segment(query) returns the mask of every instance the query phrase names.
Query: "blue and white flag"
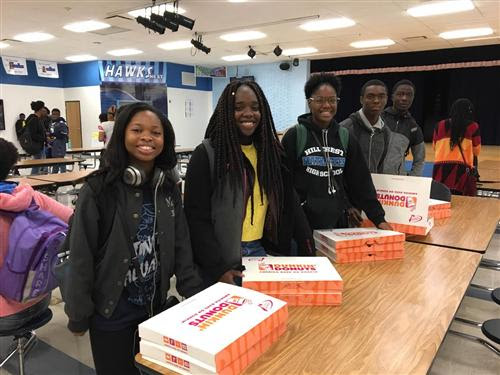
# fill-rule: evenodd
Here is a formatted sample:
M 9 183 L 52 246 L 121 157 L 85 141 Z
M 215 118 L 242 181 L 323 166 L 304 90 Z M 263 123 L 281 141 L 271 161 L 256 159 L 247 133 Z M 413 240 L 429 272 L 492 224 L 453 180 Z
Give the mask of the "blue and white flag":
M 43 61 L 39 60 L 35 60 L 36 70 L 37 68 L 37 73 L 39 77 L 47 78 L 51 78 L 55 79 L 59 78 L 57 62 Z
M 17 57 L 1 56 L 4 68 L 6 73 L 12 75 L 23 75 L 27 76 L 28 74 L 26 59 Z

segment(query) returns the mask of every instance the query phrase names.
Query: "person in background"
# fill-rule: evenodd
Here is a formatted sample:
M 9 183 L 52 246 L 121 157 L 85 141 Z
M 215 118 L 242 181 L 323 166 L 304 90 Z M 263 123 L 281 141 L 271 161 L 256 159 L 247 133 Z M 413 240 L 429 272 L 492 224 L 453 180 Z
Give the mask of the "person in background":
M 26 120 L 25 131 L 29 131 L 31 138 L 31 145 L 33 150 L 32 154 L 34 159 L 40 159 L 45 158 L 45 153 L 44 146 L 46 139 L 46 134 L 44 126 L 42 120 L 45 115 L 45 105 L 43 101 L 38 100 L 31 102 L 31 108 L 35 113 L 30 114 Z M 39 174 L 41 169 L 37 166 L 32 168 L 31 173 L 33 175 Z
M 312 233 L 294 190 L 290 174 L 287 170 L 284 151 L 277 137 L 269 104 L 259 85 L 250 81 L 234 81 L 226 86 L 210 119 L 203 143 L 194 150 L 187 169 L 184 200 L 186 214 L 190 230 L 194 256 L 207 286 L 219 281 L 231 284 L 240 284 L 242 256 L 266 256 L 269 252 L 285 255 L 314 255 Z M 292 250 L 292 237 L 294 241 L 296 249 Z
M 366 162 L 371 173 L 383 173 L 391 132 L 389 128 L 385 126 L 381 116 L 387 102 L 388 96 L 388 89 L 384 82 L 375 79 L 367 82 L 362 86 L 360 95 L 361 109 L 353 113 L 346 119 L 339 124 L 349 130 L 351 135 L 355 137 L 359 143 Z
M 138 324 L 166 308 L 167 294 L 170 284 L 170 279 L 175 272 L 177 281 L 176 288 L 182 296 L 189 297 L 202 290 L 202 281 L 194 265 L 187 224 L 182 207 L 181 195 L 169 173 L 176 163 L 174 131 L 172 125 L 162 113 L 145 103 L 138 102 L 125 107 L 117 117 L 114 134 L 109 143 L 100 169 L 88 178 L 80 191 L 69 236 L 71 255 L 69 259 L 69 277 L 65 292 L 65 311 L 69 318 L 68 329 L 79 337 L 90 329 L 90 341 L 97 375 L 119 375 L 140 374 L 134 364 L 134 357 L 138 350 Z
M 26 126 L 25 115 L 24 113 L 20 113 L 19 116 L 19 117 L 15 124 L 15 128 L 17 137 L 19 138 L 23 131 L 25 126 Z
M 107 114 L 105 113 L 100 113 L 99 116 L 98 135 L 98 140 L 104 144 L 104 137 L 100 135 L 103 134 L 104 134 L 104 129 L 102 125 L 103 123 L 107 121 Z
M 73 210 L 49 197 L 32 189 L 30 185 L 22 183 L 18 184 L 14 182 L 7 181 L 6 179 L 9 172 L 18 160 L 18 152 L 16 148 L 12 143 L 0 137 L 0 210 L 17 213 L 25 210 L 30 206 L 33 201 L 42 209 L 47 211 L 67 222 L 72 214 Z M 50 294 L 46 294 L 28 302 L 19 302 L 12 300 L 0 295 L 0 331 L 13 330 L 21 327 L 44 312 L 49 305 L 50 299 Z M 10 226 L 12 222 L 12 218 L 6 215 L 0 214 L 0 267 L 2 267 L 4 260 L 7 256 Z
M 433 138 L 433 146 L 435 153 L 435 157 L 433 171 L 433 179 L 444 184 L 451 190 L 452 194 L 475 196 L 477 191 L 476 185 L 477 171 L 477 157 L 479 156 L 481 145 L 480 129 L 478 123 L 474 121 L 474 107 L 470 100 L 465 98 L 460 98 L 453 103 L 450 110 L 450 117 L 445 120 L 441 120 L 437 125 L 434 131 Z
M 63 158 L 66 154 L 66 147 L 68 140 L 68 127 L 66 122 L 64 118 L 60 116 L 60 109 L 54 108 L 51 113 L 51 118 L 52 122 L 51 127 L 51 134 L 52 142 L 51 140 L 52 158 Z M 66 164 L 58 164 L 53 167 L 52 173 L 58 173 L 59 171 L 63 173 L 66 172 Z
M 392 107 L 386 108 L 382 115 L 385 125 L 389 126 L 392 132 L 390 144 L 390 152 L 394 158 L 399 158 L 400 163 L 391 163 L 391 169 L 387 169 L 386 173 L 393 174 L 417 176 L 422 176 L 425 162 L 425 147 L 423 134 L 421 129 L 409 111 L 414 99 L 415 93 L 415 85 L 410 81 L 405 79 L 397 82 L 393 87 L 392 98 L 393 103 Z M 405 166 L 405 159 L 409 152 L 411 150 L 413 161 L 411 171 L 407 172 Z
M 337 111 L 340 91 L 340 80 L 332 73 L 319 73 L 311 76 L 306 83 L 304 89 L 310 112 L 297 117 L 299 124 L 289 129 L 283 137 L 282 142 L 290 164 L 289 168 L 293 175 L 293 183 L 298 193 L 310 225 L 314 229 L 344 228 L 359 225 L 362 218 L 351 208 L 356 207 L 363 210 L 371 221 L 380 229 L 392 229 L 385 219 L 385 213 L 377 198 L 375 188 L 358 142 L 345 128 L 341 128 L 334 118 Z
M 108 143 L 109 143 L 112 135 L 114 126 L 116 111 L 116 107 L 117 106 L 113 105 L 108 108 L 107 115 L 107 121 L 101 123 L 101 127 L 99 131 L 99 141 L 104 143 L 106 147 Z

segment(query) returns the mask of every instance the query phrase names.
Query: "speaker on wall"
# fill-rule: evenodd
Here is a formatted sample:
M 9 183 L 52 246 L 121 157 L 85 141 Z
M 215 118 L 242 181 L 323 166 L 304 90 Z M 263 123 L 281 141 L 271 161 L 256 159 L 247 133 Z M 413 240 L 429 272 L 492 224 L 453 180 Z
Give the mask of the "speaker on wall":
M 290 63 L 286 62 L 284 62 L 280 64 L 279 67 L 280 69 L 285 71 L 290 69 Z
M 299 66 L 299 60 L 298 58 L 294 58 L 292 62 L 293 66 L 295 66 L 295 67 Z

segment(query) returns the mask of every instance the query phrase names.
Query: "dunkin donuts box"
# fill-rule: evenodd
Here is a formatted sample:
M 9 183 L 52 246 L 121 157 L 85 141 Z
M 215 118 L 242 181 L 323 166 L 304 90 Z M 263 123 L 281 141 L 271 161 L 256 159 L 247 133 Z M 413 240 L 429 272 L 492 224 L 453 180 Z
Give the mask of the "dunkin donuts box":
M 430 198 L 429 211 L 429 216 L 435 219 L 435 220 L 439 219 L 443 219 L 451 217 L 451 203 L 447 201 L 444 201 Z
M 243 287 L 255 290 L 285 301 L 292 306 L 304 305 L 339 305 L 342 300 L 343 281 L 341 277 L 327 258 L 321 257 L 243 257 L 243 264 L 245 268 L 243 282 Z
M 333 260 L 334 262 L 339 263 L 360 262 L 404 258 L 404 248 L 405 234 L 393 231 L 383 230 L 375 228 L 347 228 L 345 229 L 337 229 L 315 230 L 313 234 L 317 251 Z
M 279 299 L 251 290 L 223 283 L 217 283 L 188 299 L 139 325 L 139 335 L 141 339 L 140 350 L 142 354 L 176 371 L 181 370 L 191 374 L 191 363 L 204 368 L 213 373 L 236 373 L 246 367 L 255 359 L 265 346 L 263 342 L 273 342 L 284 332 L 288 318 L 287 304 Z

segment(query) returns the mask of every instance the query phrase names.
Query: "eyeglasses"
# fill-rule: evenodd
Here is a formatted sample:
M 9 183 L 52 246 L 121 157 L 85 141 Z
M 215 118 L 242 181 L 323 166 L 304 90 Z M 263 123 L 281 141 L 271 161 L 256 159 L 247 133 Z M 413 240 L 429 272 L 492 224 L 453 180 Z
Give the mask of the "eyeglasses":
M 331 97 L 323 97 L 320 96 L 316 97 L 312 97 L 307 100 L 309 100 L 314 103 L 319 105 L 323 105 L 327 103 L 331 105 L 336 105 L 340 100 L 340 98 L 338 97 L 333 96 Z

